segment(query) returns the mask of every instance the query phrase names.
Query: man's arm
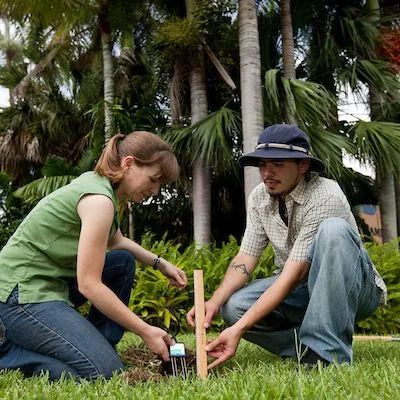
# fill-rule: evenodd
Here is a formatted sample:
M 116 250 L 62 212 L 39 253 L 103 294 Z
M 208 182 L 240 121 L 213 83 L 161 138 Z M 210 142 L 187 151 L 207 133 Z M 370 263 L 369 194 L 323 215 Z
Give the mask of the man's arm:
M 247 283 L 252 272 L 257 264 L 259 257 L 250 256 L 243 253 L 239 252 L 234 258 L 228 267 L 223 280 L 220 286 L 216 290 L 210 299 L 205 304 L 205 312 L 206 312 L 204 324 L 205 328 L 208 328 L 211 324 L 212 319 L 218 314 L 220 308 L 234 292 Z M 187 320 L 190 326 L 195 327 L 195 312 L 194 307 L 187 313 Z
M 307 273 L 309 268 L 309 264 L 308 262 L 288 260 L 278 278 L 260 297 L 247 312 L 243 315 L 241 319 L 234 324 L 235 327 L 242 335 L 260 320 L 265 317 L 277 308 L 299 282 L 304 278 Z
M 212 296 L 210 300 L 220 307 L 225 303 L 232 294 L 247 283 L 253 271 L 257 264 L 259 257 L 252 256 L 239 252 L 230 263 L 228 267 L 223 280 Z
M 226 361 L 234 355 L 239 342 L 244 333 L 248 330 L 260 320 L 276 309 L 291 291 L 305 276 L 308 272 L 309 266 L 308 262 L 288 260 L 278 278 L 260 297 L 235 324 L 221 332 L 218 338 L 207 345 L 207 354 L 217 359 L 207 367 L 210 369 Z

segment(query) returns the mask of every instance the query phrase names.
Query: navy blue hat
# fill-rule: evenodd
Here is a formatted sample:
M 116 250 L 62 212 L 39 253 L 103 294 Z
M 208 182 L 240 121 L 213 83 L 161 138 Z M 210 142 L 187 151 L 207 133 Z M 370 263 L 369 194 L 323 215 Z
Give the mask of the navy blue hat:
M 310 159 L 310 170 L 320 172 L 324 170 L 324 165 L 323 161 L 311 155 L 310 150 L 310 144 L 306 134 L 295 125 L 281 124 L 277 124 L 266 128 L 261 134 L 258 140 L 258 144 L 255 151 L 244 155 L 239 158 L 239 164 L 241 167 L 248 166 L 254 166 L 258 167 L 261 159 Z

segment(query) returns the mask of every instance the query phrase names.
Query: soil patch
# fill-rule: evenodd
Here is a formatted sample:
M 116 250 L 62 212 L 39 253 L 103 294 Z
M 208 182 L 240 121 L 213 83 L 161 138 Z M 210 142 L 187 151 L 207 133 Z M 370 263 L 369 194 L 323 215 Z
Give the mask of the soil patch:
M 122 360 L 126 367 L 126 369 L 123 374 L 123 378 L 130 384 L 149 381 L 157 382 L 165 380 L 172 375 L 172 369 L 171 362 L 164 362 L 157 356 L 147 349 L 136 347 L 130 347 L 120 355 Z M 194 353 L 191 349 L 186 349 L 186 354 L 185 358 L 189 375 L 193 372 L 195 372 L 196 362 L 196 358 Z

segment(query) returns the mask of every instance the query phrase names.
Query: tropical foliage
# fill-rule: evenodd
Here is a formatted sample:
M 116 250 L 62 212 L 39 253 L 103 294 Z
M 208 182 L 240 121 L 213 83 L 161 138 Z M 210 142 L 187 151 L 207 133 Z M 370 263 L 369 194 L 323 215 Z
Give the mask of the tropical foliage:
M 168 281 L 161 273 L 141 264 L 137 265 L 135 283 L 130 302 L 131 309 L 143 318 L 155 324 L 164 325 L 174 333 L 188 330 L 186 319 L 186 314 L 194 304 L 193 281 L 193 270 L 198 269 L 203 270 L 205 298 L 210 298 L 222 279 L 231 260 L 239 250 L 239 246 L 235 238 L 231 236 L 229 240 L 220 246 L 213 245 L 197 251 L 194 244 L 185 248 L 165 238 L 161 240 L 154 240 L 151 234 L 143 236 L 142 245 L 156 253 L 166 258 L 184 270 L 189 278 L 188 290 L 180 292 L 175 288 L 169 286 Z M 367 249 L 373 262 L 388 286 L 389 294 L 387 306 L 379 309 L 372 317 L 358 323 L 356 329 L 357 333 L 380 334 L 394 334 L 400 330 L 400 272 L 398 266 L 400 262 L 400 253 L 393 251 L 393 243 L 378 245 L 368 242 Z M 272 248 L 268 247 L 263 254 L 252 276 L 252 280 L 271 276 L 275 268 Z M 213 322 L 213 329 L 219 330 L 224 322 L 219 318 Z
M 230 0 L 176 2 L 164 1 L 131 2 L 96 0 L 85 3 L 70 0 L 59 2 L 63 14 L 50 1 L 34 2 L 0 0 L 0 6 L 15 31 L 11 36 L 1 37 L 0 44 L 5 63 L 0 69 L 0 84 L 11 90 L 11 104 L 0 112 L 0 168 L 9 175 L 21 199 L 36 200 L 69 181 L 78 174 L 92 167 L 110 133 L 144 129 L 164 134 L 174 145 L 182 165 L 182 184 L 165 190 L 160 198 L 154 199 L 142 209 L 133 206 L 135 236 L 139 237 L 154 226 L 158 239 L 168 230 L 172 239 L 189 246 L 194 233 L 191 211 L 199 203 L 211 201 L 206 219 L 212 238 L 220 244 L 234 234 L 238 241 L 244 229 L 245 213 L 244 178 L 236 163 L 247 139 L 241 126 L 260 117 L 260 112 L 246 108 L 245 83 L 240 80 L 247 69 L 240 70 L 241 39 L 255 27 L 251 14 L 242 13 L 252 2 L 244 1 L 239 4 Z M 326 175 L 340 181 L 351 202 L 381 202 L 385 221 L 396 221 L 396 215 L 387 213 L 385 198 L 395 199 L 393 184 L 399 173 L 399 105 L 400 87 L 393 47 L 397 43 L 393 38 L 399 27 L 399 18 L 380 1 L 381 10 L 374 10 L 376 2 L 355 0 L 344 2 L 296 0 L 290 2 L 290 10 L 280 1 L 255 1 L 259 35 L 263 125 L 294 121 L 309 133 L 314 153 L 327 163 Z M 345 120 L 341 111 L 341 96 L 350 89 L 357 95 L 356 99 L 370 107 L 374 122 Z M 343 152 L 353 155 L 363 163 L 372 163 L 378 173 L 375 184 L 342 165 Z M 201 58 L 204 65 L 204 85 L 201 103 L 201 115 L 193 112 L 194 99 L 190 95 L 193 85 L 193 72 Z M 197 174 L 202 168 L 206 165 L 209 180 L 203 193 L 195 194 Z M 290 13 L 293 34 L 289 42 L 280 21 L 282 10 Z M 293 48 L 294 75 L 285 76 L 286 52 L 288 42 Z M 125 230 L 133 224 L 123 220 Z M 245 16 L 244 25 L 238 23 Z

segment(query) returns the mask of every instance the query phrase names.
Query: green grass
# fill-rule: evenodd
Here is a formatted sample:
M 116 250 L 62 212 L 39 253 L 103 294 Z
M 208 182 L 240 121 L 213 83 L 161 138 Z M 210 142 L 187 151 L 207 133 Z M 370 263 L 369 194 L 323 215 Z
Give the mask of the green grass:
M 88 382 L 78 383 L 71 381 L 51 383 L 44 377 L 24 379 L 19 372 L 0 372 L 0 399 L 55 399 L 59 400 L 104 399 L 203 399 L 355 399 L 395 399 L 399 397 L 400 389 L 400 343 L 371 342 L 355 343 L 353 365 L 335 365 L 324 368 L 317 368 L 310 371 L 298 366 L 295 361 L 282 359 L 242 340 L 235 358 L 213 372 L 203 381 L 192 376 L 187 380 L 176 378 L 169 378 L 166 382 L 154 383 L 139 383 L 134 386 L 126 384 L 118 375 L 109 381 L 99 380 L 92 383 Z M 121 350 L 137 342 L 133 335 L 126 334 L 118 350 Z M 181 335 L 179 339 L 184 341 L 187 347 L 194 348 L 194 335 Z

